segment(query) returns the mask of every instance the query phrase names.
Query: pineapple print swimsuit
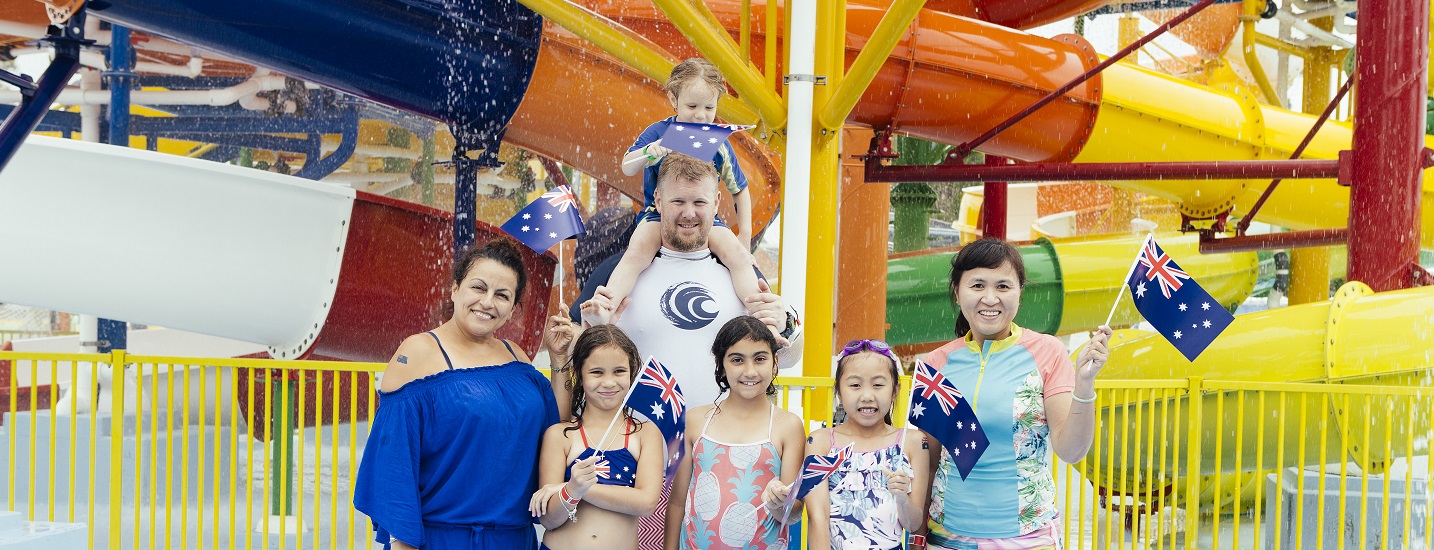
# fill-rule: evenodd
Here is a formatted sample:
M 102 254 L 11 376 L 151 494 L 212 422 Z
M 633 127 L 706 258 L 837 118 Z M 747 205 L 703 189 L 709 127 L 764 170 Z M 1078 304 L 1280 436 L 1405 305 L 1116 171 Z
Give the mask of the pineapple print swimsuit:
M 683 549 L 763 549 L 776 546 L 780 534 L 777 519 L 769 516 L 760 498 L 763 488 L 773 479 L 780 478 L 781 458 L 771 440 L 772 417 L 776 416 L 774 405 L 769 422 L 767 440 L 748 444 L 726 444 L 705 435 L 716 409 L 709 413 L 700 436 L 695 442 L 691 459 L 694 463 L 692 480 L 687 493 L 680 543 Z

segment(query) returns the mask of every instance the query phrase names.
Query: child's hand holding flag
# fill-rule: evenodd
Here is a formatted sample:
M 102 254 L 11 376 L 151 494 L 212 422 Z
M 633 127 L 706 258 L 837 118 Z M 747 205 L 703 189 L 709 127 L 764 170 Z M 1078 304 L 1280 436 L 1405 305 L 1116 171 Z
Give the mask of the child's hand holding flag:
M 786 520 L 796 501 L 802 499 L 812 490 L 820 484 L 825 482 L 832 474 L 844 464 L 852 453 L 854 443 L 841 448 L 834 455 L 808 455 L 804 461 L 799 479 L 790 487 L 786 488 L 788 492 L 782 518 L 781 532 L 785 532 L 787 525 Z

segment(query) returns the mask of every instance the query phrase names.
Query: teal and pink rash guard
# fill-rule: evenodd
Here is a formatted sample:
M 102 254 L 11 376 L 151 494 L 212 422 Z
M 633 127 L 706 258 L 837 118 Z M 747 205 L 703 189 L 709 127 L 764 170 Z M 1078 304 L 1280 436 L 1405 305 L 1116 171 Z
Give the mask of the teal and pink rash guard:
M 963 481 L 944 452 L 934 482 L 929 524 L 933 541 L 946 547 L 955 544 L 954 536 L 988 539 L 1012 538 L 1041 529 L 1056 517 L 1049 437 L 1044 398 L 1073 390 L 1075 373 L 1064 344 L 1051 336 L 1023 329 L 1013 324 L 1010 337 L 978 346 L 968 336 L 940 347 L 924 357 L 927 364 L 937 369 L 958 388 L 974 408 L 990 443 L 969 476 Z

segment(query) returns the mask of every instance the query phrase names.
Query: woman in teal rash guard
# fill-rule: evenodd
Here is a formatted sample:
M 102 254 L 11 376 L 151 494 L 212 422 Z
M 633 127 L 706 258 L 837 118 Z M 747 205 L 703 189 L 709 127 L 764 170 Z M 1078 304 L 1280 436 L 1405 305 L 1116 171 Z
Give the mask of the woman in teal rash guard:
M 551 383 L 531 365 L 522 351 L 494 334 L 510 320 L 527 284 L 519 250 L 511 240 L 498 240 L 466 252 L 454 263 L 453 318 L 434 330 L 406 338 L 390 362 L 381 383 L 380 400 L 358 474 L 353 505 L 374 521 L 377 541 L 396 549 L 537 549 L 536 536 L 527 505 L 537 486 L 536 468 L 542 433 L 559 419 Z
M 1106 361 L 1110 328 L 1102 326 L 1079 356 L 1075 369 L 1063 344 L 1054 337 L 1023 329 L 1014 323 L 1026 279 L 1021 255 L 1015 247 L 999 239 L 985 238 L 964 247 L 953 260 L 949 286 L 957 306 L 956 339 L 925 356 L 925 363 L 941 371 L 973 406 L 990 443 L 966 479 L 961 479 L 949 457 L 942 453 L 934 478 L 929 523 L 928 549 L 1001 550 L 1057 549 L 1062 547 L 1051 467 L 1051 450 L 1068 464 L 1081 460 L 1090 448 L 1095 424 L 1094 379 Z

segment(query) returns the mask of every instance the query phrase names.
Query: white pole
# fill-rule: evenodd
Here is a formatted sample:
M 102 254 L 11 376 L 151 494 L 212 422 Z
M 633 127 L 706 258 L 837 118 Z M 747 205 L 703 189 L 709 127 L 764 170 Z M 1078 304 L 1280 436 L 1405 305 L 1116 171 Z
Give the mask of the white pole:
M 780 292 L 786 302 L 802 312 L 805 308 L 808 247 L 806 236 L 808 232 L 812 135 L 813 123 L 813 96 L 816 41 L 816 19 L 815 0 L 791 0 L 786 20 L 791 21 L 792 29 L 788 42 L 790 59 L 786 99 L 788 108 L 782 216 Z
M 1125 291 L 1128 286 L 1128 282 L 1131 276 L 1139 262 L 1140 252 L 1138 251 L 1127 273 L 1121 281 L 1120 285 L 1120 289 L 1106 320 L 1103 326 L 1110 326 L 1114 314 L 1119 305 Z M 1142 242 L 1140 250 L 1143 250 L 1150 242 L 1153 238 L 1153 231 L 1148 234 L 1146 239 Z

